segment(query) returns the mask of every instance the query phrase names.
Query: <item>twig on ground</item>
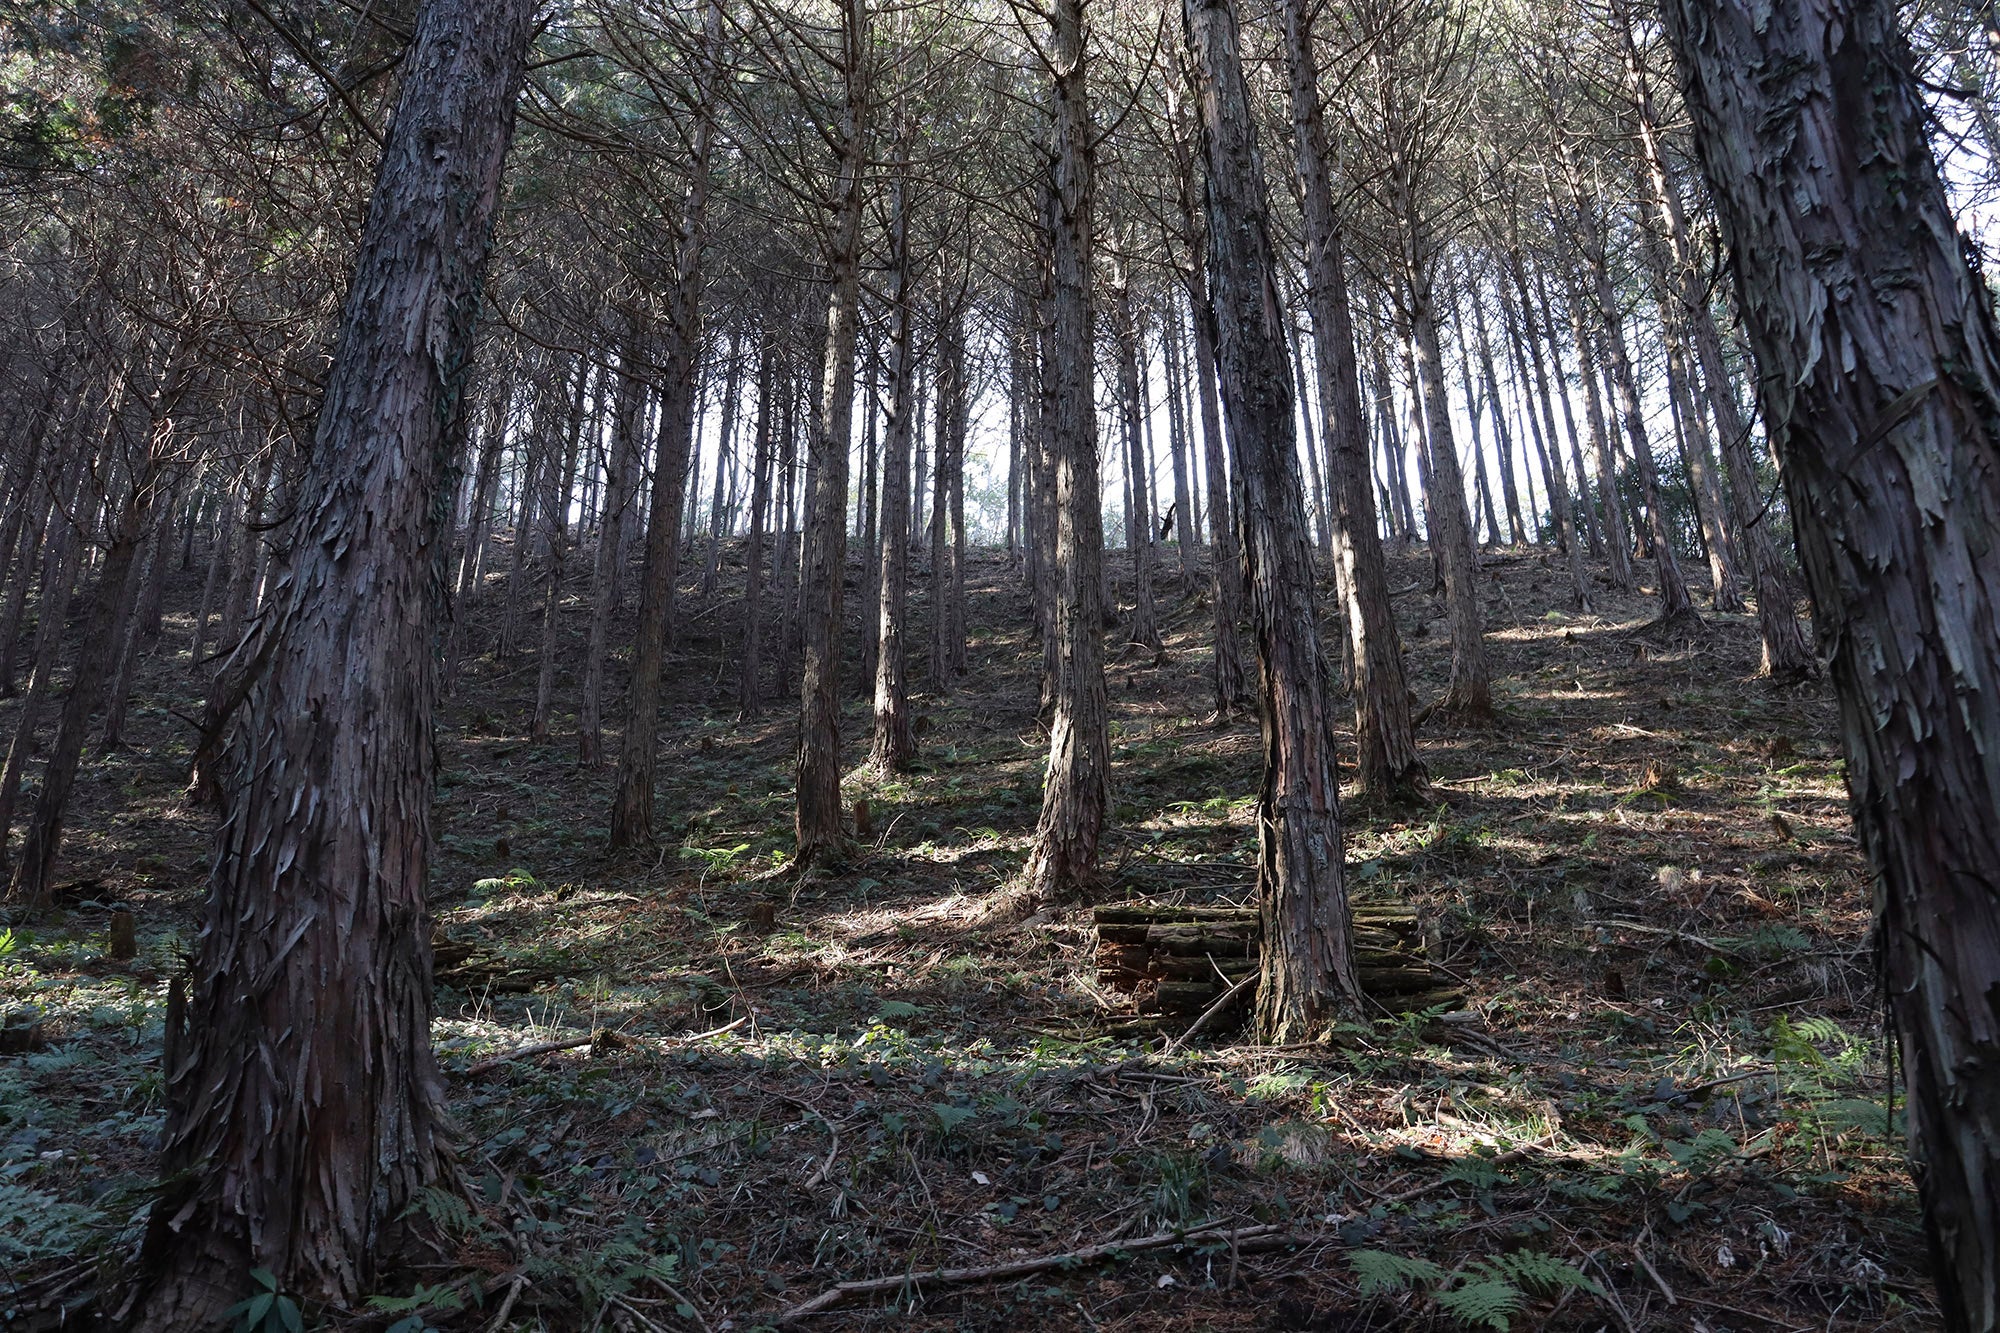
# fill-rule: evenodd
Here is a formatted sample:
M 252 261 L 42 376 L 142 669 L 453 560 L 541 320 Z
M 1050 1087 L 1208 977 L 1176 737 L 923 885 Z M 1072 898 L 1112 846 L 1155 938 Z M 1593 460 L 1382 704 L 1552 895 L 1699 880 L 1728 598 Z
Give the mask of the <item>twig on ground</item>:
M 1129 1241 L 1109 1241 L 1061 1253 L 978 1267 L 943 1269 L 846 1282 L 832 1286 L 811 1299 L 778 1314 L 774 1322 L 785 1325 L 831 1308 L 848 1296 L 897 1291 L 929 1284 L 967 1284 L 1028 1275 L 1054 1268 L 1082 1265 L 1123 1254 L 1167 1247 L 1194 1241 L 1221 1241 L 1236 1247 L 1244 1241 L 1276 1236 L 1286 1229 L 1281 1225 L 1269 1224 L 1224 1231 L 1215 1224 L 1181 1231 L 1168 1231 Z
M 1162 1055 L 1172 1055 L 1199 1033 L 1234 1001 L 1243 992 L 1258 981 L 1259 973 L 1251 972 L 1230 986 L 1198 1016 L 1180 1036 L 1170 1041 L 1163 1050 Z
M 465 1068 L 462 1073 L 469 1076 L 487 1072 L 511 1061 L 591 1046 L 609 1037 L 617 1037 L 615 1044 L 635 1043 L 636 1039 L 603 1028 L 586 1035 L 528 1045 L 489 1057 Z M 736 1030 L 750 1021 L 750 1016 L 746 1015 L 726 1024 L 703 1032 L 670 1039 L 663 1044 L 669 1047 L 685 1045 Z

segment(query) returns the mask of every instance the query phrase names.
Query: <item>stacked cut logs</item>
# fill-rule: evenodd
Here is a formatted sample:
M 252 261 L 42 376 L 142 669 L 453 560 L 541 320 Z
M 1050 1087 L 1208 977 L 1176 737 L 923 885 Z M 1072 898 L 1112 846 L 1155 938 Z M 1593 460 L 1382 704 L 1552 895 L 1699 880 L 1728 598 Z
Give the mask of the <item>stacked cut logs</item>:
M 1231 985 L 1258 970 L 1262 923 L 1255 907 L 1195 907 L 1129 903 L 1096 908 L 1094 918 L 1098 933 L 1097 967 L 1100 983 L 1114 991 L 1133 995 L 1137 1014 L 1169 1017 L 1198 1015 Z M 1425 958 L 1420 926 L 1412 909 L 1397 904 L 1367 904 L 1353 908 L 1355 959 L 1363 992 L 1389 1012 L 1410 1012 L 1456 1001 L 1457 993 Z

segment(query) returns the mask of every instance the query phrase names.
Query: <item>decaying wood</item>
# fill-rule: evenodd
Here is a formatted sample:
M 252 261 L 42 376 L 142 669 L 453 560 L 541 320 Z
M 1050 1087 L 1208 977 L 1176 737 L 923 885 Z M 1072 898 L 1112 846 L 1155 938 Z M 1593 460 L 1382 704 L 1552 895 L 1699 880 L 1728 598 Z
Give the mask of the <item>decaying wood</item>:
M 1098 933 L 1096 962 L 1100 984 L 1115 992 L 1132 995 L 1140 1016 L 1177 1017 L 1201 1015 L 1243 978 L 1259 971 L 1262 929 L 1258 908 L 1249 907 L 1195 907 L 1124 904 L 1098 908 L 1093 914 Z M 1386 1010 L 1408 1011 L 1450 1001 L 1457 994 L 1425 958 L 1420 924 L 1413 910 L 1397 904 L 1367 904 L 1353 908 L 1353 934 L 1356 975 L 1363 994 Z

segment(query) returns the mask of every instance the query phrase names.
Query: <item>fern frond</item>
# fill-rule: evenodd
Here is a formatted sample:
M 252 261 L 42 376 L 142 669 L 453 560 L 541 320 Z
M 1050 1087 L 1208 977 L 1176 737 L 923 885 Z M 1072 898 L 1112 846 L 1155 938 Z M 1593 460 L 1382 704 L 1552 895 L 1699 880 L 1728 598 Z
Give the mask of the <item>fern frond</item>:
M 1599 1289 L 1595 1281 L 1570 1264 L 1544 1252 L 1524 1250 L 1512 1253 L 1491 1255 L 1475 1266 L 1493 1278 L 1551 1295 L 1570 1288 L 1596 1295 Z
M 1423 1259 L 1409 1258 L 1380 1250 L 1358 1250 L 1348 1256 L 1349 1265 L 1360 1279 L 1360 1294 L 1365 1295 L 1387 1294 L 1404 1290 L 1417 1285 L 1428 1286 L 1443 1278 L 1444 1270 L 1434 1263 Z
M 1437 1293 L 1435 1298 L 1439 1306 L 1462 1324 L 1506 1332 L 1510 1327 L 1510 1319 L 1523 1305 L 1523 1292 L 1509 1282 L 1496 1278 L 1486 1278 L 1466 1282 L 1449 1290 Z

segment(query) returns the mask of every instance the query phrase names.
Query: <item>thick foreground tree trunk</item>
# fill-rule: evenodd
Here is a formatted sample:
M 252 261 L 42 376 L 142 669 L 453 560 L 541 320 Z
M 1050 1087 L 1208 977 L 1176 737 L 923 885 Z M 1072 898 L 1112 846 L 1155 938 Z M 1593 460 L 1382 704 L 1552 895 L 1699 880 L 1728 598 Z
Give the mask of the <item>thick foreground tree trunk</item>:
M 2000 335 L 1983 278 L 1969 268 L 1931 152 L 1926 114 L 1894 5 L 1883 0 L 1668 0 L 1662 5 L 1757 360 L 1765 419 L 1780 460 L 1842 710 L 1850 796 L 1876 878 L 1884 982 L 1908 1076 L 1910 1122 L 1945 1327 L 1957 1331 L 2000 1327 L 2000 785 Z
M 1041 815 L 1026 874 L 1029 900 L 1046 902 L 1088 896 L 1096 883 L 1098 847 L 1109 803 L 1108 705 L 1103 667 L 1102 529 L 1100 476 L 1092 379 L 1093 339 L 1091 326 L 1093 173 L 1084 50 L 1084 0 L 1055 0 L 1049 56 L 1054 83 L 1050 189 L 1045 194 L 1052 272 L 1050 354 L 1043 367 L 1056 486 L 1055 609 L 1056 666 L 1050 752 Z
M 231 773 L 184 1043 L 173 1038 L 160 1191 L 153 1201 L 133 1296 L 115 1323 L 162 1332 L 214 1327 L 261 1267 L 288 1293 L 345 1306 L 362 1298 L 418 1191 L 450 1180 L 441 1082 L 431 1049 L 431 924 L 426 905 L 438 603 L 444 580 L 446 470 L 453 419 L 463 408 L 485 260 L 536 6 L 529 0 L 431 0 L 419 16 L 347 299 L 301 499 L 293 558 L 247 657 L 259 663 L 230 750 Z
M 1208 235 L 1224 402 L 1261 680 L 1264 768 L 1259 803 L 1259 892 L 1264 941 L 1255 1026 L 1259 1041 L 1276 1044 L 1317 1039 L 1336 1015 L 1359 1007 L 1361 995 L 1354 967 L 1349 909 L 1344 887 L 1333 715 L 1328 696 L 1328 668 L 1318 636 L 1311 546 L 1305 515 L 1286 342 L 1269 230 L 1265 189 L 1232 0 L 1184 0 L 1183 19 L 1202 127 L 1207 174 Z

